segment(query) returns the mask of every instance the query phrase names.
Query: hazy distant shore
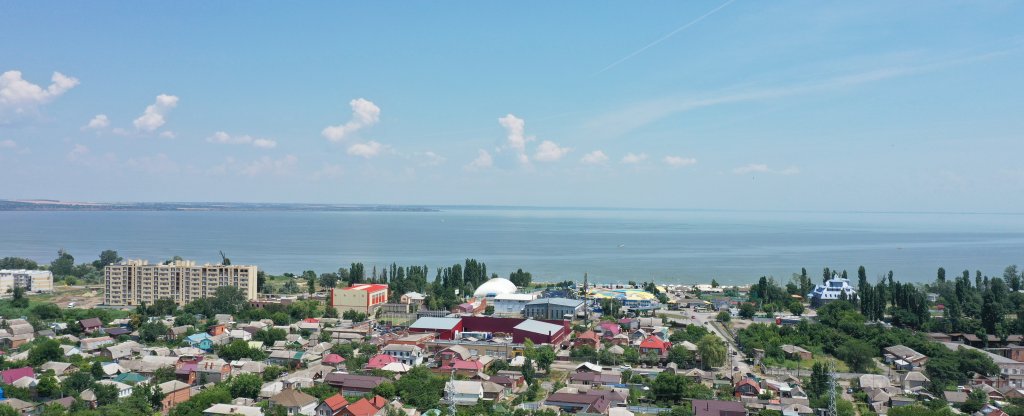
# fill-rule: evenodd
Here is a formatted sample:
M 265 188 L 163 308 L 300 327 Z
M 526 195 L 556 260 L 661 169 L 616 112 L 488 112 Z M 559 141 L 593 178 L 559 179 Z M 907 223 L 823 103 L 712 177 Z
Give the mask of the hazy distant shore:
M 174 202 L 131 202 L 117 203 L 77 202 L 50 200 L 0 200 L 0 211 L 303 211 L 326 212 L 438 212 L 438 209 L 419 206 L 393 205 L 352 205 L 330 204 L 274 203 Z

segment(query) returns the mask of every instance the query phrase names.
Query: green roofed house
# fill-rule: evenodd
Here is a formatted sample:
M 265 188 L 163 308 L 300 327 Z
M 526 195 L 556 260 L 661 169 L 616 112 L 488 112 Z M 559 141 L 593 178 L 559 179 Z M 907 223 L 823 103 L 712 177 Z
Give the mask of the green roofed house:
M 148 380 L 148 378 L 138 373 L 131 372 L 120 374 L 112 380 L 122 383 L 130 385 L 134 385 Z

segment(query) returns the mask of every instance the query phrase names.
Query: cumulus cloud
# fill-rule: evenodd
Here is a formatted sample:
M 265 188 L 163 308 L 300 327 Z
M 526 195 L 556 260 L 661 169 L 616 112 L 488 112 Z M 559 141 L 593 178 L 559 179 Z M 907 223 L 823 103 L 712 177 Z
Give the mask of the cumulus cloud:
M 525 121 L 511 114 L 507 114 L 507 115 L 498 119 L 500 125 L 506 129 L 507 137 L 507 146 L 521 153 L 525 151 L 526 142 L 533 139 L 525 137 Z
M 276 147 L 277 144 L 275 140 L 263 138 L 256 138 L 249 135 L 237 135 L 233 136 L 226 132 L 222 131 L 219 131 L 207 138 L 207 142 L 225 144 L 232 144 L 251 145 L 258 148 L 269 149 Z
M 636 164 L 645 161 L 648 157 L 646 153 L 635 154 L 631 152 L 625 155 L 622 159 L 621 162 L 625 164 Z
M 239 170 L 240 174 L 248 176 L 257 176 L 267 174 L 283 175 L 291 173 L 298 161 L 297 157 L 293 155 L 287 155 L 282 158 L 275 159 L 265 156 L 258 159 L 250 163 L 241 166 Z
M 373 125 L 379 122 L 380 112 L 380 108 L 372 102 L 363 98 L 358 98 L 350 101 L 350 106 L 352 110 L 352 119 L 344 124 L 332 126 L 328 126 L 322 130 L 322 135 L 330 141 L 335 142 L 343 140 L 348 136 L 362 129 Z
M 775 174 L 784 175 L 794 175 L 800 173 L 800 169 L 796 166 L 792 166 L 782 169 L 772 169 L 766 164 L 753 163 L 732 169 L 734 174 L 741 175 L 755 173 Z
M 172 131 L 164 131 L 159 134 L 159 137 L 164 138 L 172 139 L 176 137 L 176 134 Z
M 581 162 L 587 164 L 601 164 L 607 162 L 609 158 L 602 150 L 595 150 L 586 154 L 581 158 Z
M 478 156 L 465 167 L 470 170 L 479 170 L 489 168 L 493 166 L 493 159 L 489 152 L 485 150 L 481 149 L 478 152 Z
M 141 131 L 148 132 L 155 131 L 166 123 L 166 115 L 177 106 L 179 98 L 177 96 L 161 94 L 156 97 L 155 103 L 147 107 L 142 115 L 133 121 L 135 128 Z
M 372 140 L 364 143 L 357 143 L 352 145 L 347 149 L 347 153 L 350 155 L 366 158 L 371 158 L 380 154 L 385 148 L 385 146 L 378 142 Z
M 39 85 L 30 82 L 22 78 L 22 71 L 11 70 L 0 74 L 0 112 L 12 112 L 16 114 L 21 114 L 34 109 L 39 106 L 45 104 L 62 95 L 79 84 L 79 80 L 75 78 L 66 76 L 58 72 L 54 72 L 51 78 L 51 84 L 45 88 Z
M 87 146 L 79 144 L 75 144 L 72 150 L 67 155 L 68 160 L 73 161 L 78 161 L 89 155 L 91 152 Z
M 678 156 L 666 156 L 663 160 L 665 163 L 673 167 L 682 167 L 692 165 L 697 163 L 697 160 L 694 158 L 686 158 Z
M 535 159 L 542 162 L 550 162 L 559 160 L 571 151 L 571 148 L 566 147 L 562 147 L 553 142 L 548 140 L 543 140 L 538 146 L 534 156 Z
M 86 125 L 82 127 L 82 130 L 89 130 L 87 129 L 96 130 L 100 130 L 105 128 L 109 126 L 110 122 L 108 118 L 105 114 L 98 114 L 91 119 Z
M 444 157 L 432 151 L 427 151 L 422 154 L 422 158 L 421 166 L 437 166 L 444 163 L 447 160 Z

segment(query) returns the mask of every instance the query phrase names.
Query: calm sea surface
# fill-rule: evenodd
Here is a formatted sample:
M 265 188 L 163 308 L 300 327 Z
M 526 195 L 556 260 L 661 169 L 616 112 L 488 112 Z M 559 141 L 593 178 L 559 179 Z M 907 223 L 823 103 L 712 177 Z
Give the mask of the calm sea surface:
M 63 246 L 80 261 L 92 261 L 103 249 L 116 249 L 124 257 L 161 261 L 177 255 L 202 262 L 218 262 L 221 249 L 237 264 L 255 264 L 271 273 L 298 272 L 309 268 L 324 273 L 355 261 L 380 268 L 391 263 L 428 265 L 432 269 L 473 258 L 486 262 L 488 270 L 505 276 L 519 266 L 533 273 L 536 280 L 581 279 L 585 271 L 596 281 L 651 280 L 668 283 L 704 283 L 714 277 L 723 283 L 751 283 L 764 274 L 786 281 L 803 266 L 817 279 L 823 267 L 846 269 L 854 276 L 859 265 L 865 265 L 871 280 L 891 269 L 900 280 L 931 281 L 940 265 L 950 274 L 979 269 L 987 275 L 1000 275 L 1005 266 L 1024 262 L 1024 215 L 948 214 L 768 213 L 760 212 L 448 208 L 436 212 L 0 212 L 0 256 L 20 256 L 48 263 Z

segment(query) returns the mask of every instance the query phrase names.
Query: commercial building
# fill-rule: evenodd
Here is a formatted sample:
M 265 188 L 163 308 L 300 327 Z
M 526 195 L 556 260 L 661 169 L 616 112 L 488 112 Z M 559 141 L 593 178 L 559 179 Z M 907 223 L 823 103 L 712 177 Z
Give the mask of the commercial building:
M 536 296 L 532 294 L 500 294 L 493 297 L 492 305 L 494 308 L 494 315 L 503 316 L 520 316 L 527 304 L 536 299 Z
M 52 292 L 53 288 L 53 276 L 50 271 L 36 270 L 0 270 L 0 293 L 7 293 L 17 287 L 25 288 L 29 292 L 39 293 L 44 292 Z
M 372 316 L 381 305 L 387 303 L 388 299 L 388 285 L 384 284 L 358 284 L 343 288 L 335 288 L 331 290 L 330 305 L 337 309 L 339 315 L 343 314 L 348 311 L 356 311 L 367 315 Z
M 160 299 L 169 299 L 182 306 L 196 300 L 211 297 L 216 293 L 217 288 L 228 286 L 237 287 L 250 301 L 257 299 L 257 267 L 252 265 L 198 265 L 193 261 L 178 260 L 163 264 L 150 264 L 145 260 L 130 260 L 106 266 L 104 270 L 104 304 L 115 306 L 135 306 L 143 302 L 151 304 Z
M 583 312 L 584 303 L 582 300 L 561 298 L 542 298 L 530 302 L 526 304 L 523 310 L 523 316 L 528 318 L 557 320 L 574 317 Z
M 520 344 L 529 339 L 536 344 L 559 344 L 566 341 L 570 332 L 569 322 L 561 320 L 540 320 L 516 318 L 507 318 L 480 316 L 465 316 L 453 318 L 443 318 L 425 317 L 419 319 L 409 327 L 409 332 L 428 333 L 436 333 L 438 340 L 454 340 L 459 338 L 459 334 L 466 332 L 486 333 L 493 334 L 499 333 L 511 335 L 514 343 Z

